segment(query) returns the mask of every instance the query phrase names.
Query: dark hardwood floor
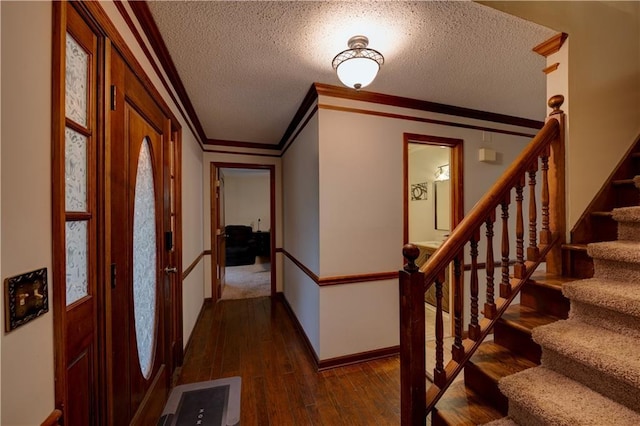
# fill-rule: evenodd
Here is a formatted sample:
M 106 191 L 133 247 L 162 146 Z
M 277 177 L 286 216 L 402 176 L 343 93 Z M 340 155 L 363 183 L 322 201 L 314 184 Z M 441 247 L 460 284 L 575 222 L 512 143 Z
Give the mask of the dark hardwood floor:
M 400 425 L 400 380 L 398 356 L 317 372 L 314 363 L 281 300 L 264 297 L 251 299 L 221 301 L 214 305 L 206 301 L 201 318 L 195 327 L 178 383 L 182 384 L 233 376 L 242 376 L 241 425 Z

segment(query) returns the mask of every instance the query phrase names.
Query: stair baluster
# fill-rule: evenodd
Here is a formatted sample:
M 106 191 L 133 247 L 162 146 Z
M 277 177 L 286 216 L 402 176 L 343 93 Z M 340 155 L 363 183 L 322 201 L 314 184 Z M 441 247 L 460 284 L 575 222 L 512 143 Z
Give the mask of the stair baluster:
M 478 308 L 478 295 L 479 291 L 478 282 L 478 264 L 477 260 L 478 256 L 478 243 L 480 236 L 479 228 L 474 233 L 470 240 L 471 249 L 470 253 L 471 259 L 471 276 L 470 280 L 471 302 L 471 318 L 469 326 L 469 338 L 475 341 L 477 341 L 480 335 L 480 328 L 478 318 L 479 309 Z
M 527 249 L 527 260 L 534 261 L 538 259 L 539 255 L 539 250 L 537 244 L 537 220 L 536 187 L 536 175 L 538 168 L 538 162 L 537 159 L 530 167 L 528 171 L 529 177 L 529 232 L 529 245 Z
M 524 232 L 523 209 L 523 191 L 525 184 L 525 177 L 523 173 L 515 187 L 516 191 L 516 236 L 516 263 L 514 269 L 514 276 L 517 278 L 521 278 L 525 275 L 524 252 Z
M 509 239 L 509 226 L 508 228 L 509 212 L 510 196 L 508 192 L 501 204 L 502 216 L 501 214 L 502 222 L 502 235 L 501 248 L 502 262 L 501 264 L 502 278 L 500 286 L 500 297 L 507 298 L 511 296 L 511 291 L 509 265 L 510 246 Z
M 494 263 L 493 242 L 494 233 L 493 228 L 495 220 L 495 210 L 492 210 L 485 223 L 487 240 L 486 269 L 486 300 L 484 310 L 484 315 L 486 318 L 493 319 L 496 314 L 496 307 L 494 299 L 494 277 L 495 267 Z
M 454 341 L 452 349 L 452 359 L 460 363 L 464 356 L 464 347 L 462 343 L 463 325 L 462 315 L 463 305 L 463 301 L 462 297 L 464 293 L 464 279 L 462 271 L 462 251 L 453 260 L 453 272 L 454 310 Z
M 444 270 L 435 280 L 436 313 L 435 322 L 436 336 L 436 362 L 434 372 L 434 383 L 438 386 L 443 386 L 446 381 L 446 375 L 444 368 L 443 319 L 442 301 L 443 295 L 442 288 L 445 278 Z
M 548 179 L 549 161 L 549 150 L 547 150 L 541 157 L 542 182 L 541 195 L 541 200 L 542 204 L 541 208 L 542 212 L 542 221 L 540 235 L 540 243 L 542 247 L 549 245 L 551 242 L 551 234 L 549 226 L 549 183 Z

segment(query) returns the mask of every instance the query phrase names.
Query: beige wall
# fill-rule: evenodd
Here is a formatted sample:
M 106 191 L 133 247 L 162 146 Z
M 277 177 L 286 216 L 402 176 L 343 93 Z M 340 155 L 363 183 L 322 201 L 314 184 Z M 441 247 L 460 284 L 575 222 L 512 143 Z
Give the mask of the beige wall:
M 51 270 L 52 262 L 51 243 L 51 110 L 51 4 L 43 2 L 33 3 L 19 3 L 1 2 L 2 60 L 2 121 L 1 130 L 3 143 L 1 160 L 2 184 L 2 279 L 43 267 L 49 271 L 49 313 L 9 333 L 2 332 L 2 377 L 2 425 L 37 425 L 53 410 L 54 388 L 52 291 Z
M 0 3 L 1 18 L 2 102 L 2 116 L 1 137 L 3 141 L 1 163 L 1 250 L 2 279 L 41 267 L 47 267 L 50 274 L 52 265 L 51 204 L 51 89 L 52 4 L 48 2 L 4 2 Z M 3 426 L 39 424 L 54 409 L 54 352 L 53 343 L 52 286 L 57 284 L 49 281 L 50 312 L 10 333 L 3 333 L 0 339 L 1 345 L 2 417 L 0 422 Z M 183 165 L 184 263 L 187 267 L 203 249 L 201 239 L 192 236 L 202 235 L 202 155 L 185 121 L 179 117 L 183 132 Z M 148 62 L 113 3 L 103 1 L 101 5 L 129 44 L 156 87 L 178 117 L 178 112 Z M 188 317 L 190 312 L 199 310 L 202 303 L 203 266 L 199 265 L 190 276 L 185 286 L 185 324 L 191 325 L 194 321 Z M 185 339 L 191 330 L 185 330 Z
M 320 256 L 319 251 L 322 235 L 319 216 L 321 212 L 319 173 L 319 118 L 317 112 L 311 119 L 283 156 L 283 178 L 284 248 L 288 253 L 304 265 L 316 275 L 319 275 Z M 284 295 L 306 333 L 317 355 L 321 356 L 320 325 L 319 315 L 320 303 L 320 290 L 315 282 L 300 270 L 289 258 L 285 258 Z
M 493 133 L 483 135 L 481 131 L 456 127 L 437 125 L 410 120 L 381 117 L 320 108 L 318 113 L 319 129 L 318 155 L 319 237 L 319 273 L 311 260 L 297 259 L 321 277 L 398 271 L 402 266 L 401 248 L 403 243 L 403 133 L 411 133 L 462 139 L 464 143 L 465 211 L 470 209 L 510 164 L 531 138 Z M 306 300 L 299 302 L 304 309 L 294 310 L 300 321 L 302 315 L 316 315 L 314 304 L 318 304 L 318 327 L 311 330 L 319 333 L 317 355 L 322 360 L 394 346 L 399 344 L 398 284 L 396 279 L 320 287 L 300 274 L 294 276 L 293 270 L 285 269 L 285 295 L 290 302 L 290 286 L 295 286 L 295 295 L 305 294 Z M 315 189 L 315 174 L 306 166 L 307 173 L 288 174 L 288 156 L 301 141 L 296 140 L 284 159 L 285 249 L 308 242 L 314 231 L 308 229 L 310 225 L 297 229 L 290 225 L 289 211 L 307 218 L 310 214 L 299 199 L 298 204 L 287 208 L 290 197 L 302 198 L 295 188 L 289 189 L 291 177 L 304 181 L 294 183 L 299 187 L 310 186 Z M 528 132 L 532 130 L 406 109 L 321 96 L 318 104 L 342 106 L 415 117 L 430 118 Z M 498 151 L 498 160 L 495 164 L 478 162 L 478 150 L 481 146 Z M 293 164 L 303 163 L 303 159 L 291 157 Z M 306 201 L 312 204 L 314 197 Z
M 569 201 L 567 214 L 569 229 L 574 225 L 621 157 L 640 133 L 640 37 L 640 2 L 569 2 L 565 1 L 543 2 L 502 2 L 484 1 L 480 3 L 569 34 L 570 48 L 568 52 L 568 95 L 571 106 L 568 116 L 569 121 L 567 147 L 567 193 Z
M 201 178 L 203 168 L 201 148 L 194 142 L 183 142 L 182 159 L 182 221 L 183 233 L 182 237 L 183 247 L 183 271 L 194 261 L 199 258 L 204 249 L 203 217 L 203 203 L 202 199 L 203 183 Z M 204 299 L 204 259 L 201 259 L 197 265 L 184 280 L 182 289 L 183 305 L 183 344 L 186 348 L 189 338 L 194 327 Z
M 225 221 L 227 225 L 240 225 L 251 226 L 254 232 L 258 230 L 265 231 L 270 231 L 270 177 L 268 171 L 262 170 L 257 172 L 253 171 L 244 172 L 240 171 L 231 171 L 224 176 L 224 193 Z

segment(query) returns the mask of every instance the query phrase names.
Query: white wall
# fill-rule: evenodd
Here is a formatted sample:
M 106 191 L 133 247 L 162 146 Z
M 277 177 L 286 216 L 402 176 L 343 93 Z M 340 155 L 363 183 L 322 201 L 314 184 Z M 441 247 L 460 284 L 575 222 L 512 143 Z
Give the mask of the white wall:
M 1 17 L 2 103 L 2 117 L 1 136 L 4 141 L 1 160 L 1 247 L 2 279 L 41 267 L 47 267 L 50 274 L 52 265 L 51 202 L 51 136 L 52 2 L 0 2 Z M 49 294 L 50 312 L 10 333 L 1 336 L 2 425 L 38 425 L 54 408 L 54 363 L 52 299 L 52 281 L 49 273 Z M 202 236 L 202 156 L 198 150 L 196 140 L 174 105 L 113 3 L 101 2 L 100 4 L 127 42 L 156 87 L 178 117 L 182 127 L 183 165 L 184 263 L 187 267 L 203 250 L 202 239 L 191 235 Z M 202 304 L 203 266 L 194 270 L 185 284 L 185 317 L 193 311 L 197 312 Z M 193 323 L 191 319 L 185 318 L 186 324 Z M 188 191 L 195 186 L 194 194 Z
M 199 146 L 195 142 L 183 143 L 182 158 L 182 217 L 183 269 L 187 268 L 192 262 L 200 256 L 204 249 L 203 217 L 203 202 L 202 198 L 203 186 L 202 175 L 203 171 L 202 152 Z M 199 263 L 183 281 L 182 293 L 183 301 L 183 345 L 186 346 L 194 327 L 204 299 L 204 262 L 202 258 Z
M 320 254 L 319 249 L 321 235 L 320 230 L 319 166 L 318 135 L 318 114 L 315 114 L 283 156 L 283 191 L 284 249 L 315 274 L 319 275 Z M 317 355 L 321 355 L 319 312 L 320 307 L 319 290 L 315 282 L 303 273 L 289 258 L 285 258 L 284 295 L 305 331 Z
M 320 268 L 319 277 L 398 271 L 402 266 L 403 224 L 403 133 L 411 133 L 463 139 L 464 211 L 468 212 L 510 164 L 531 138 L 487 132 L 484 143 L 482 132 L 477 130 L 438 125 L 416 121 L 340 111 L 321 108 L 326 104 L 393 113 L 407 116 L 422 117 L 535 133 L 532 129 L 527 129 L 400 108 L 320 96 L 319 124 Z M 399 345 L 398 284 L 395 280 L 320 287 L 320 360 L 324 359 Z M 478 161 L 478 149 L 482 147 L 491 148 L 498 152 L 498 161 L 494 163 L 482 163 Z M 345 336 L 358 336 L 351 339 Z
M 251 226 L 254 231 L 258 231 L 258 224 L 261 231 L 270 231 L 270 180 L 269 171 L 238 171 L 231 169 L 226 169 L 224 180 L 224 185 L 225 223 L 228 225 L 242 225 Z
M 567 205 L 568 231 L 572 228 L 620 159 L 640 133 L 640 38 L 640 2 L 531 2 L 502 2 L 484 1 L 480 3 L 569 34 L 567 90 L 571 108 L 562 107 L 568 114 L 567 167 Z
M 204 222 L 203 226 L 204 244 L 205 250 L 211 250 L 211 239 L 210 235 L 211 225 L 211 189 L 210 185 L 211 175 L 211 163 L 217 162 L 223 163 L 274 165 L 275 169 L 275 191 L 276 213 L 275 221 L 276 225 L 275 240 L 276 248 L 282 247 L 283 224 L 282 219 L 282 180 L 281 159 L 278 157 L 269 157 L 253 155 L 246 153 L 233 154 L 210 152 L 203 152 L 203 168 L 201 178 L 203 185 L 202 197 L 203 201 Z M 276 268 L 276 291 L 282 291 L 283 287 L 283 257 L 282 253 L 276 253 L 272 258 L 272 263 Z M 211 255 L 204 256 L 204 297 L 211 297 Z M 274 150 L 263 150 L 269 154 L 274 154 Z
M 50 312 L 9 333 L 2 332 L 2 377 L 2 425 L 37 425 L 52 411 L 54 404 L 54 379 L 52 293 L 51 269 L 52 265 L 51 200 L 51 23 L 52 5 L 46 2 L 28 3 L 1 2 L 2 120 L 1 130 L 3 143 L 1 160 L 2 230 L 2 279 L 43 267 L 48 268 Z

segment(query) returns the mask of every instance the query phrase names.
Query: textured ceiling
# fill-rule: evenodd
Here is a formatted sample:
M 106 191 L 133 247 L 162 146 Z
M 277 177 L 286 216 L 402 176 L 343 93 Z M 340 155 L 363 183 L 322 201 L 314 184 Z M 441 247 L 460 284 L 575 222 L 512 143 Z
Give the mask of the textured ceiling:
M 545 117 L 545 96 L 544 59 L 530 49 L 554 35 L 554 31 L 472 2 L 424 2 L 261 1 L 150 1 L 148 4 L 208 139 L 217 139 L 277 144 L 313 82 L 341 85 L 330 65 L 334 55 L 347 48 L 347 39 L 361 33 L 369 38 L 371 47 L 384 54 L 385 62 L 375 81 L 365 90 L 540 120 Z

